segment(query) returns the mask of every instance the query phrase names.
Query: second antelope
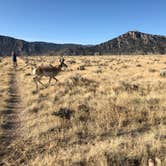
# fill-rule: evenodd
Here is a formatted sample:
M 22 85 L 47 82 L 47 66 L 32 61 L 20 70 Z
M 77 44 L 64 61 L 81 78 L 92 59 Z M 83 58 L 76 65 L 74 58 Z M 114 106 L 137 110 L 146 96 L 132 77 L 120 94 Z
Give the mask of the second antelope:
M 56 79 L 54 80 L 58 81 L 57 78 L 54 77 L 60 72 L 61 72 L 63 67 L 69 67 L 64 63 L 65 59 L 63 57 L 61 58 L 60 59 L 60 64 L 57 66 L 48 65 L 46 66 L 42 65 L 37 67 L 33 67 L 33 72 L 32 70 L 33 75 L 36 75 L 33 78 L 35 82 L 36 86 L 36 90 L 38 90 L 38 83 L 42 84 L 44 87 L 48 87 L 50 84 L 52 79 Z M 48 84 L 44 85 L 41 81 L 41 79 L 43 76 L 48 77 L 49 77 L 49 79 Z

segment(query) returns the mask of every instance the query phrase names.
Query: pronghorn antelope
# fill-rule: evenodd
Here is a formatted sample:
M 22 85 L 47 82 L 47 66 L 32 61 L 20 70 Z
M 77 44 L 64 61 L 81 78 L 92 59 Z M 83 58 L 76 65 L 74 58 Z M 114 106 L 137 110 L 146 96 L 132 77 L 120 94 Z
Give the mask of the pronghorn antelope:
M 47 87 L 49 86 L 52 79 L 56 79 L 54 80 L 59 81 L 54 77 L 60 72 L 61 72 L 63 67 L 69 67 L 64 63 L 65 59 L 62 57 L 61 57 L 59 62 L 61 63 L 57 66 L 47 65 L 48 66 L 41 65 L 37 67 L 33 67 L 33 69 L 32 73 L 34 76 L 33 78 L 36 84 L 36 90 L 38 90 L 38 83 L 42 84 L 43 86 Z M 44 77 L 42 76 L 49 77 L 49 80 L 47 84 L 45 85 L 41 82 L 41 78 Z

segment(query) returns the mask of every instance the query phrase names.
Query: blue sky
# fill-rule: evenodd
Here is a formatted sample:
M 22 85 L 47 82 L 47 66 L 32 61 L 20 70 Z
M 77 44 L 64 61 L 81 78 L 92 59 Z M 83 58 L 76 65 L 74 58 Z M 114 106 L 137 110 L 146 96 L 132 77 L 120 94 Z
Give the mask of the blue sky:
M 166 0 L 0 0 L 0 35 L 5 35 L 23 39 L 30 41 L 45 41 L 59 43 L 69 43 L 92 44 L 100 43 L 107 40 L 111 39 L 121 34 L 131 30 L 136 30 L 149 33 L 155 34 L 166 35 Z

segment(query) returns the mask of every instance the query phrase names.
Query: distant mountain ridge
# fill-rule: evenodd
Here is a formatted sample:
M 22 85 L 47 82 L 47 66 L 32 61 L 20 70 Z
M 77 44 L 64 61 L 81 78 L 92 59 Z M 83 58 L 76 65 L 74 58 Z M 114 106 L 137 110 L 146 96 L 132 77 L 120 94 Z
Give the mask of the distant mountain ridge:
M 96 46 L 95 47 L 96 51 L 97 50 L 103 54 L 144 54 L 166 54 L 166 36 L 154 35 L 149 34 L 136 31 L 130 31 L 118 37 L 103 43 Z
M 75 44 L 59 44 L 44 42 L 28 42 L 24 40 L 17 39 L 10 37 L 4 36 L 0 36 L 0 56 L 10 55 L 12 51 L 19 52 L 19 54 L 30 55 L 48 54 L 54 54 L 63 51 L 63 49 L 69 49 L 69 48 L 74 50 L 76 46 L 76 48 L 84 48 L 84 46 Z
M 95 45 L 91 45 L 69 44 L 59 44 L 44 42 L 28 42 L 24 40 L 16 39 L 11 37 L 5 36 L 0 36 L 0 56 L 10 55 L 13 50 L 23 55 L 39 55 L 43 54 L 54 55 L 95 55 L 112 54 L 116 55 L 133 54 L 135 55 L 140 54 L 148 55 L 146 54 L 166 54 L 166 36 L 156 35 L 149 34 L 136 31 L 130 31 L 124 34 L 123 34 L 118 37 L 103 43 Z

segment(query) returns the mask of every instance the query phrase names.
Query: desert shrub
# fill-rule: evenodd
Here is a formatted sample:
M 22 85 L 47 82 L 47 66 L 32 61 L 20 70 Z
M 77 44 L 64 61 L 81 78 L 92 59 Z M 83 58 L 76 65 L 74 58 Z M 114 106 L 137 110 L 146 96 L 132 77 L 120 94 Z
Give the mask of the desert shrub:
M 51 115 L 57 116 L 63 119 L 67 119 L 70 120 L 72 116 L 75 111 L 67 108 L 60 108 L 59 111 L 51 113 L 53 114 Z
M 129 67 L 128 65 L 122 65 L 121 68 L 125 68 L 125 69 Z
M 141 64 L 137 64 L 136 67 L 142 67 L 142 65 Z
M 25 76 L 31 76 L 33 74 L 29 73 L 26 73 Z
M 86 59 L 86 60 L 83 61 L 86 67 L 87 66 L 91 66 L 91 61 Z
M 78 69 L 76 70 L 85 70 L 85 66 L 80 66 L 76 68 Z
M 153 73 L 158 71 L 155 69 L 148 69 L 150 70 L 148 71 Z
M 77 62 L 74 60 L 68 60 L 67 63 L 71 64 L 75 64 Z
M 41 108 L 37 105 L 33 105 L 35 104 L 31 105 L 28 109 L 28 112 L 33 113 L 37 113 L 40 109 Z
M 166 77 L 166 70 L 162 70 L 160 73 L 160 76 L 165 77 Z
M 129 92 L 138 91 L 139 89 L 139 85 L 132 83 L 127 82 L 123 82 L 121 83 L 123 88 L 124 88 L 124 90 Z
M 79 121 L 84 122 L 86 123 L 90 118 L 90 110 L 91 108 L 87 105 L 89 104 L 79 104 L 77 110 L 78 110 L 76 116 L 76 117 Z
M 94 72 L 98 73 L 102 73 L 102 71 L 103 70 L 99 69 Z
M 95 86 L 95 88 L 98 84 L 96 81 L 85 78 L 78 74 L 75 75 L 70 77 L 65 83 L 65 84 L 67 87 L 80 86 L 85 86 L 89 87 L 90 86 Z

